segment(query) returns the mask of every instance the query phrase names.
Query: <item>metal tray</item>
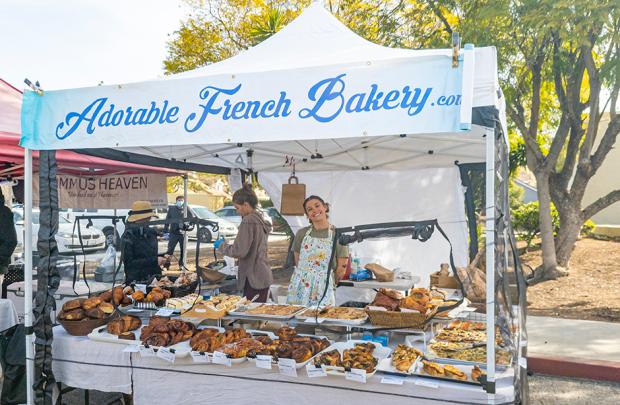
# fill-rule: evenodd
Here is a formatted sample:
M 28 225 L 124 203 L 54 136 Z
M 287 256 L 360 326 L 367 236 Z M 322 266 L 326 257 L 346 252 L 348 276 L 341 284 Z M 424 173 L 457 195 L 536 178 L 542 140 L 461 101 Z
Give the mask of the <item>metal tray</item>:
M 391 349 L 380 344 L 379 343 L 359 340 L 350 340 L 346 342 L 338 342 L 333 344 L 316 355 L 312 357 L 309 361 L 312 361 L 323 352 L 327 352 L 335 349 L 339 351 L 342 357 L 344 350 L 353 348 L 356 343 L 371 343 L 375 345 L 375 350 L 373 351 L 373 355 L 378 361 L 377 365 L 372 373 L 366 373 L 367 378 L 371 377 L 378 371 L 378 367 L 381 361 L 389 357 L 391 353 Z M 346 371 L 344 367 L 327 366 L 323 365 L 321 366 L 328 375 L 340 376 L 344 377 Z
M 300 309 L 288 315 L 280 315 L 260 314 L 256 314 L 248 313 L 245 311 L 241 311 L 239 307 L 233 311 L 229 312 L 229 316 L 236 316 L 252 318 L 266 318 L 276 320 L 289 320 L 293 318 L 297 314 L 307 308 L 299 305 Z M 248 309 L 256 308 L 262 305 L 283 306 L 290 306 L 288 305 L 269 304 L 259 303 L 253 303 L 248 306 Z
M 413 375 L 424 378 L 447 382 L 472 385 L 477 386 L 481 386 L 480 382 L 471 379 L 471 372 L 474 366 L 472 365 L 456 364 L 444 362 L 434 361 L 434 362 L 439 364 L 444 365 L 448 364 L 456 367 L 467 375 L 467 380 L 459 380 L 454 378 L 437 376 L 432 376 L 426 373 L 423 369 L 423 363 L 418 359 L 415 365 L 415 369 Z M 479 367 L 483 370 L 486 368 Z
M 318 319 L 318 323 L 327 322 L 332 325 L 336 325 L 340 324 L 346 326 L 357 326 L 365 324 L 367 321 L 368 317 L 366 314 L 364 318 L 346 320 L 348 319 L 328 318 L 330 317 L 322 318 L 320 317 L 316 318 L 313 316 L 306 316 L 302 315 L 307 311 L 312 309 L 309 308 L 296 314 L 295 318 L 301 321 L 310 323 L 311 324 L 317 322 L 308 322 L 308 320 L 314 321 Z

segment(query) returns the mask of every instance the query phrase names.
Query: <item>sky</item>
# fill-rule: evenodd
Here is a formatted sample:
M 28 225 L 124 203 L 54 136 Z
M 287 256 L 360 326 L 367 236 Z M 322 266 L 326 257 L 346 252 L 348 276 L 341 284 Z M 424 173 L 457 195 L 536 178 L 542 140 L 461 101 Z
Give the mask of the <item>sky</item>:
M 102 82 L 107 85 L 153 79 L 163 75 L 163 61 L 167 54 L 166 43 L 180 26 L 180 22 L 189 14 L 189 10 L 181 0 L 0 0 L 0 78 L 19 88 L 25 88 L 24 78 L 29 78 L 32 82 L 39 81 L 42 88 L 48 90 L 93 86 Z

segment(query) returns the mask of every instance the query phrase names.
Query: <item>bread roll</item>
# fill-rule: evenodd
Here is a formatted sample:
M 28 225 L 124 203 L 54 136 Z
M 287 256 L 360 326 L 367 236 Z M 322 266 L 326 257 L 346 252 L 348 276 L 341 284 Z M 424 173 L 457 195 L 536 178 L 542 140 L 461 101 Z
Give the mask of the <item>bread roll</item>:
M 76 309 L 66 312 L 64 319 L 66 320 L 75 321 L 81 320 L 85 318 L 85 314 L 83 310 L 81 309 Z
M 62 311 L 64 312 L 68 312 L 77 309 L 81 308 L 82 304 L 85 300 L 83 299 L 75 299 L 67 301 L 63 304 Z
M 104 313 L 108 314 L 112 314 L 114 311 L 114 307 L 112 303 L 108 302 L 104 302 L 100 304 L 98 308 L 101 309 Z
M 107 290 L 100 294 L 99 296 L 103 302 L 111 302 L 112 300 L 112 292 L 111 290 Z
M 135 302 L 143 302 L 145 298 L 145 295 L 143 291 L 137 290 L 139 291 L 135 291 L 131 296 Z
M 97 307 L 86 310 L 85 309 L 85 313 L 89 318 L 98 319 L 102 319 L 106 317 L 107 315 L 103 310 L 98 307 Z
M 89 310 L 93 309 L 97 307 L 103 302 L 101 298 L 99 297 L 92 297 L 90 298 L 85 300 L 82 304 L 82 308 L 85 310 Z

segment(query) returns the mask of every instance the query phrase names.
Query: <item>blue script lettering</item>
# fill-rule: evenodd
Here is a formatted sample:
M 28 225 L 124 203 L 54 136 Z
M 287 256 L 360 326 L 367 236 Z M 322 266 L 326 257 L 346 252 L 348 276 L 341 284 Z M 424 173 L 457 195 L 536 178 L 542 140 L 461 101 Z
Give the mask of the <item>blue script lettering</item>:
M 308 98 L 313 101 L 317 101 L 312 108 L 304 108 L 299 113 L 300 118 L 313 118 L 319 122 L 329 122 L 339 115 L 342 109 L 344 102 L 344 98 L 342 94 L 345 88 L 345 84 L 342 78 L 346 74 L 342 74 L 333 78 L 324 79 L 312 86 L 308 93 Z M 330 112 L 320 112 L 324 105 Z M 328 103 L 336 99 L 336 104 Z
M 354 113 L 369 112 L 381 110 L 392 110 L 400 107 L 407 110 L 408 115 L 415 116 L 423 110 L 432 91 L 432 88 L 422 89 L 418 88 L 412 89 L 407 85 L 401 90 L 391 90 L 387 92 L 381 91 L 377 84 L 371 84 L 368 93 L 356 93 L 348 97 L 345 92 L 346 85 L 343 79 L 345 73 L 331 78 L 322 80 L 313 85 L 308 92 L 308 99 L 315 102 L 313 106 L 301 109 L 298 116 L 303 119 L 312 118 L 319 122 L 330 122 L 340 115 L 343 109 L 347 113 Z
M 66 115 L 65 121 L 58 124 L 56 128 L 56 137 L 61 140 L 67 138 L 80 128 L 82 124 L 86 125 L 86 133 L 93 134 L 97 127 L 141 125 L 150 125 L 159 121 L 160 124 L 177 122 L 178 118 L 179 108 L 175 106 L 168 109 L 169 101 L 165 99 L 161 108 L 157 107 L 157 103 L 153 101 L 150 104 L 150 108 L 139 108 L 134 111 L 133 107 L 129 106 L 124 109 L 116 109 L 115 103 L 110 103 L 104 111 L 108 98 L 98 98 L 80 112 L 71 112 Z M 61 131 L 67 126 L 66 133 Z
M 234 101 L 229 98 L 225 98 L 222 102 L 218 102 L 220 95 L 227 96 L 232 96 L 238 93 L 241 87 L 241 83 L 232 89 L 225 89 L 212 86 L 208 86 L 201 90 L 199 97 L 207 102 L 200 105 L 202 111 L 199 116 L 194 112 L 188 115 L 184 125 L 186 131 L 190 132 L 194 132 L 201 128 L 209 115 L 214 116 L 221 115 L 221 120 L 237 120 L 255 118 L 285 117 L 290 116 L 291 100 L 287 98 L 286 93 L 281 90 L 279 100 L 268 100 L 263 102 L 255 100 L 245 101 Z

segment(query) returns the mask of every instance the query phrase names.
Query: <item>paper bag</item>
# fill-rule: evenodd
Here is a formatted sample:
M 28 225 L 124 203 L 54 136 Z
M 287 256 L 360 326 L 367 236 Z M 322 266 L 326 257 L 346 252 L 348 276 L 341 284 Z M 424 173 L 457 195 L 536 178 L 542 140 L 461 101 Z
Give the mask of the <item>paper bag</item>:
M 297 176 L 291 176 L 288 180 L 288 184 L 283 184 L 282 189 L 281 208 L 280 213 L 284 215 L 304 215 L 303 201 L 306 199 L 306 189 L 305 184 L 299 184 Z M 296 184 L 291 184 L 293 179 Z

